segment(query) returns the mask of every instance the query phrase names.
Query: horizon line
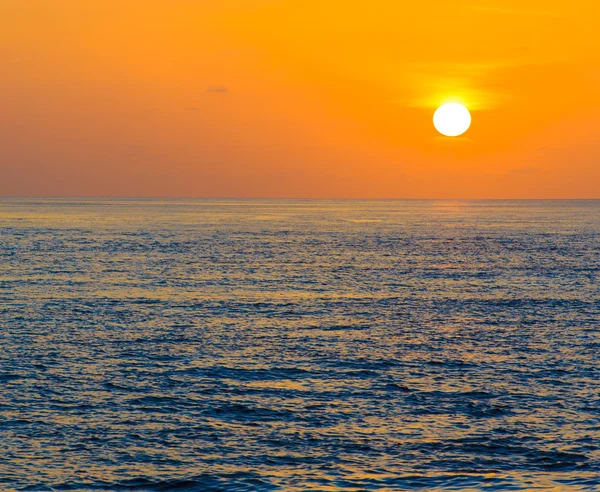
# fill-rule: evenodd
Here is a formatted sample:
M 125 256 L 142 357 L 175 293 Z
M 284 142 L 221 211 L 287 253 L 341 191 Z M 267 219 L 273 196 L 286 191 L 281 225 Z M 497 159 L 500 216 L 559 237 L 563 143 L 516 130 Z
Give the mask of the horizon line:
M 446 197 L 421 197 L 417 198 L 399 197 L 298 197 L 242 196 L 196 196 L 188 195 L 174 196 L 152 195 L 0 195 L 0 199 L 116 199 L 147 199 L 178 200 L 185 199 L 208 200 L 319 200 L 372 201 L 432 201 L 443 200 L 466 201 L 600 201 L 600 197 L 584 198 L 577 198 L 573 197 L 563 198 L 468 198 Z

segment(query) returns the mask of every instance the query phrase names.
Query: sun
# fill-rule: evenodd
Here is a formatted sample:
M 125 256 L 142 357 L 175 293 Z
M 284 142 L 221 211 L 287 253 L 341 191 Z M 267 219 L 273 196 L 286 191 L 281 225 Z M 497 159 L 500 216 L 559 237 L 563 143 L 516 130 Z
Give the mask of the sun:
M 434 114 L 433 121 L 435 128 L 443 135 L 450 137 L 455 137 L 461 135 L 467 131 L 471 124 L 471 116 L 467 108 L 460 104 L 456 103 L 447 103 L 439 107 Z

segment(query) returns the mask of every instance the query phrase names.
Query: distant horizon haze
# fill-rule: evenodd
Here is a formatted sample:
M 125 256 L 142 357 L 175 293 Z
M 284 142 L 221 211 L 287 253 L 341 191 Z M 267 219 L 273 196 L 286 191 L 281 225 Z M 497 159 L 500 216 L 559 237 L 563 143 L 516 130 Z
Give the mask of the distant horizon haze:
M 549 201 L 565 202 L 574 201 L 600 201 L 600 197 L 591 197 L 537 198 L 514 198 L 492 197 L 487 198 L 441 197 L 360 197 L 332 196 L 317 196 L 313 197 L 303 196 L 225 196 L 163 195 L 49 195 L 0 195 L 0 199 L 13 199 L 18 200 L 37 199 L 58 200 L 62 199 L 101 200 L 116 200 L 120 199 L 131 200 L 213 200 L 224 201 L 228 200 L 237 201 L 258 201 L 262 200 L 275 201 L 389 201 L 446 201 L 483 202 L 488 201 L 492 202 Z

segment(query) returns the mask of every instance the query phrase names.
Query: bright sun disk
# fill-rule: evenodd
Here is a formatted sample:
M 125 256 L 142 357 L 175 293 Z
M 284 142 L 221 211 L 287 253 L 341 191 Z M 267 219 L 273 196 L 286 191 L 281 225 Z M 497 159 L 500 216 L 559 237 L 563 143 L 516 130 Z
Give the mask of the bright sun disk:
M 471 116 L 467 108 L 460 104 L 456 103 L 447 103 L 439 107 L 434 114 L 433 120 L 435 128 L 443 135 L 451 137 L 459 136 L 467 131 L 471 124 Z

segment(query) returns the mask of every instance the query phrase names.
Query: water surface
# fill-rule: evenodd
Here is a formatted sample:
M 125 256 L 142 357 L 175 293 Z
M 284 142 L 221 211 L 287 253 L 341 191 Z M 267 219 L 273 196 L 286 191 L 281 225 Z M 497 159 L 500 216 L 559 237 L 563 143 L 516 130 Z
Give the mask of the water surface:
M 600 201 L 391 201 L 0 199 L 0 490 L 303 490 L 512 489 L 600 490 Z

